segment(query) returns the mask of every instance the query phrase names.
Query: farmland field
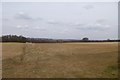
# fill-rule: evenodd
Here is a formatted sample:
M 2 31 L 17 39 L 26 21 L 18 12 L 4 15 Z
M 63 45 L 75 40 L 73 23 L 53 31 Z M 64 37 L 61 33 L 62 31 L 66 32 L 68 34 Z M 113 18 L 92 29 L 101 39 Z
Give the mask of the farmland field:
M 2 43 L 2 76 L 5 78 L 110 78 L 117 77 L 117 73 L 118 69 L 117 70 L 118 52 L 118 43 L 116 42 L 96 42 L 92 43 Z

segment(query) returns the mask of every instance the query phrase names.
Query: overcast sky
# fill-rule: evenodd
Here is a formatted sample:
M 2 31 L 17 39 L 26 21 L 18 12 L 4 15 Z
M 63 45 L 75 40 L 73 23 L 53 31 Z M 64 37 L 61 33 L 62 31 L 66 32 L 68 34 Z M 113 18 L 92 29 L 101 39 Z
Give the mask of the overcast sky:
M 50 38 L 54 38 L 71 39 L 82 39 L 83 37 L 87 37 L 91 39 L 117 39 L 118 37 L 118 3 L 116 2 L 70 2 L 72 3 L 66 2 L 45 2 L 47 3 L 39 2 L 15 2 L 8 2 L 2 4 L 2 10 L 3 16 L 2 14 L 3 27 L 3 31 L 2 33 L 3 35 L 10 34 L 22 35 L 28 37 Z

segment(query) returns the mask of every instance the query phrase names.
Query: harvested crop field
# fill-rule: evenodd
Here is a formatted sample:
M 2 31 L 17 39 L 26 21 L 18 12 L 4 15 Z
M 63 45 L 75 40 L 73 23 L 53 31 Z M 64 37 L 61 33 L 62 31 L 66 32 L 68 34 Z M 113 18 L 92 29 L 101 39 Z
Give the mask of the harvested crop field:
M 100 43 L 95 42 L 93 43 L 2 43 L 2 74 L 3 78 L 112 78 L 117 77 L 117 71 L 118 71 L 117 67 L 118 57 L 118 43 L 116 42 L 100 42 Z

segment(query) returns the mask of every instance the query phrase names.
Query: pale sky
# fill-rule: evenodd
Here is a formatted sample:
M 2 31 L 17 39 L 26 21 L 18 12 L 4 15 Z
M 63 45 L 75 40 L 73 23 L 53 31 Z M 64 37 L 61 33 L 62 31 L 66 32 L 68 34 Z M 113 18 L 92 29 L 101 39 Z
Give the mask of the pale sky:
M 2 4 L 2 24 L 3 22 L 2 29 L 3 27 L 2 32 L 3 35 L 10 34 L 22 35 L 28 37 L 50 38 L 69 39 L 82 39 L 83 37 L 87 37 L 91 39 L 117 39 L 118 37 L 118 3 L 116 2 L 70 2 L 72 3 L 66 2 L 5 2 L 3 3 Z
M 119 2 L 119 0 L 1 0 L 1 2 Z

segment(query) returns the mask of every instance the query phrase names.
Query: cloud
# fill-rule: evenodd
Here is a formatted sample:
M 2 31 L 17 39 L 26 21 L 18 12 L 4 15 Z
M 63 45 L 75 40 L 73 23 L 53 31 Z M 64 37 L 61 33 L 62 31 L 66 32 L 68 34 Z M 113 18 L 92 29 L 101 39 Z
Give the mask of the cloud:
M 82 8 L 88 9 L 86 10 L 92 9 L 95 7 L 92 5 L 86 5 Z
M 65 27 L 69 26 L 73 26 L 76 25 L 71 22 L 65 22 L 54 20 L 49 20 L 48 19 L 47 24 L 50 24 L 60 26 L 67 26 Z
M 86 24 L 78 23 L 79 22 L 75 23 L 74 22 L 73 26 L 84 26 Z
M 37 26 L 35 27 L 33 28 L 35 29 L 39 29 L 41 28 Z
M 34 20 L 43 20 L 43 18 L 39 17 Z
M 23 12 L 18 12 L 20 13 L 17 13 L 15 17 L 16 19 L 27 20 L 33 20 L 33 18 L 27 14 Z
M 44 27 L 36 26 L 32 27 L 29 27 L 33 30 L 37 30 L 44 31 L 48 30 Z
M 16 28 L 23 29 L 28 28 L 30 26 L 28 25 L 17 25 Z
M 76 29 L 87 30 L 104 30 L 109 28 L 111 26 L 106 24 L 94 23 L 96 24 L 85 24 L 76 28 Z
M 9 21 L 9 19 L 8 18 L 4 18 L 1 20 L 5 21 Z
M 32 26 L 25 24 L 27 25 L 17 25 L 16 28 L 21 29 L 28 30 L 26 29 L 38 30 L 42 31 L 46 31 L 46 28 L 37 26 L 33 27 L 30 27 Z
M 104 24 L 106 25 L 102 24 L 96 23 L 95 24 L 91 24 L 86 26 L 88 29 L 92 29 L 97 30 L 95 29 L 99 30 L 102 30 L 110 27 L 111 26 Z
M 101 23 L 101 24 L 106 22 L 106 19 L 99 19 L 95 22 L 100 23 Z
M 54 20 L 48 20 L 47 22 L 48 24 L 59 25 L 64 24 L 62 22 Z
M 16 28 L 22 28 L 24 26 L 18 25 L 17 24 Z

